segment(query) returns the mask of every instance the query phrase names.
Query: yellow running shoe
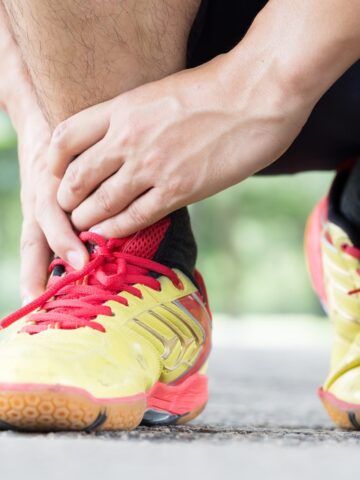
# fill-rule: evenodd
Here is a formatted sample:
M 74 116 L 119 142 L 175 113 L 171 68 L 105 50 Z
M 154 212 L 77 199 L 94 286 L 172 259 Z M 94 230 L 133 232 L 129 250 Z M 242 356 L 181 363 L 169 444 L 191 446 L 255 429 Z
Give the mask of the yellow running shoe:
M 343 171 L 336 176 L 328 198 L 323 199 L 316 207 L 309 219 L 305 237 L 305 248 L 307 256 L 308 266 L 313 285 L 332 321 L 335 333 L 332 351 L 330 373 L 322 388 L 319 389 L 319 395 L 331 419 L 340 427 L 351 429 L 360 429 L 360 249 L 354 246 L 355 240 L 358 235 L 350 224 L 340 212 L 340 200 L 348 175 L 348 171 Z
M 206 363 L 211 347 L 211 319 L 204 286 L 200 274 L 193 270 L 196 252 L 186 209 L 182 209 L 154 225 L 126 239 L 112 239 L 107 241 L 95 233 L 85 232 L 80 235 L 81 240 L 89 246 L 90 263 L 80 271 L 75 271 L 64 261 L 56 258 L 51 265 L 52 274 L 46 292 L 35 301 L 1 321 L 2 328 L 12 328 L 0 344 L 0 428 L 9 429 L 50 431 L 57 430 L 131 430 L 142 422 L 147 425 L 174 424 L 189 421 L 201 412 L 207 401 Z

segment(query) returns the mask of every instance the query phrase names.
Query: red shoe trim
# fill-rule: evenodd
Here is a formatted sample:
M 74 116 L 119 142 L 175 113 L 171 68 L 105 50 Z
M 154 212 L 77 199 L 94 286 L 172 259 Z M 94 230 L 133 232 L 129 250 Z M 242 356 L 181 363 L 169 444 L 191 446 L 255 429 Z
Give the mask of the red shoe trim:
M 172 384 L 166 384 L 158 382 L 148 393 L 148 408 L 165 411 L 173 414 L 182 415 L 189 413 L 205 404 L 208 398 L 208 381 L 207 376 L 197 373 L 187 378 L 181 383 L 176 385 Z
M 210 319 L 212 319 L 212 314 L 210 308 L 209 301 L 205 284 L 204 280 L 201 274 L 198 270 L 195 270 L 194 276 L 197 283 L 199 287 L 199 292 L 202 297 L 202 299 L 209 315 Z
M 321 242 L 322 228 L 327 217 L 328 207 L 328 200 L 326 196 L 318 203 L 308 219 L 305 232 L 305 255 L 312 285 L 315 291 L 320 298 L 326 308 L 327 302 L 327 297 L 324 284 L 324 277 L 322 261 Z

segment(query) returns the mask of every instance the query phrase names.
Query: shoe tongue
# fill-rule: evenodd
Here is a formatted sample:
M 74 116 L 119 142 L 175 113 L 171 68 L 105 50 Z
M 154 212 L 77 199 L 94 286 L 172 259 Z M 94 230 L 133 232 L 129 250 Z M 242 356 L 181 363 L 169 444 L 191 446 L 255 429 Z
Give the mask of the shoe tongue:
M 121 252 L 137 256 L 148 259 L 152 259 L 155 255 L 170 225 L 170 218 L 165 218 L 151 226 L 132 235 L 123 239 L 123 243 L 120 249 Z
M 160 245 L 166 234 L 171 222 L 170 218 L 166 217 L 153 225 L 122 239 L 122 243 L 119 249 L 121 252 L 148 259 L 152 259 L 155 255 Z M 59 277 L 63 274 L 64 270 L 62 266 L 55 267 L 49 280 L 53 277 Z M 88 242 L 87 247 L 90 254 L 98 247 L 97 246 Z

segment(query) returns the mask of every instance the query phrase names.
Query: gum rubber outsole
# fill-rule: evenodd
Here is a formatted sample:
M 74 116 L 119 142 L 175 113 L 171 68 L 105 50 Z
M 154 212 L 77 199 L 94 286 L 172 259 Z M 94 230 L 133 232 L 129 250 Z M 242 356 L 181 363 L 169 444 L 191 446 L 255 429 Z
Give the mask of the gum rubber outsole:
M 328 414 L 331 419 L 338 427 L 349 430 L 360 430 L 360 404 L 358 405 L 345 402 L 339 399 L 332 394 L 320 388 L 318 394 Z
M 129 401 L 102 403 L 98 403 L 81 394 L 72 392 L 35 389 L 30 389 L 25 392 L 10 390 L 0 392 L 0 429 L 26 430 L 33 431 L 72 431 L 130 430 L 136 428 L 141 421 L 146 407 L 146 398 Z
M 148 399 L 145 393 L 130 397 L 118 399 L 100 400 L 93 397 L 87 392 L 82 390 L 57 386 L 50 387 L 45 385 L 28 385 L 24 388 L 13 386 L 0 385 L 0 430 L 31 431 L 47 432 L 54 431 L 83 431 L 87 432 L 100 431 L 127 431 L 135 429 L 143 420 L 148 407 Z M 169 415 L 169 420 L 160 422 L 154 421 L 142 424 L 150 426 L 183 424 L 192 420 L 200 414 L 206 406 L 206 402 L 181 415 Z

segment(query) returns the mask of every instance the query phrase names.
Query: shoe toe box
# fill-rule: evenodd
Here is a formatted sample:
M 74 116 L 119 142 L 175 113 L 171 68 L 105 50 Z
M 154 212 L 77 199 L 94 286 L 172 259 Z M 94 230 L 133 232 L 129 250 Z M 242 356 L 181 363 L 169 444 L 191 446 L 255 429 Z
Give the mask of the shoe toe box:
M 157 380 L 160 373 L 159 359 L 155 352 L 132 332 L 124 332 L 120 334 L 116 332 L 104 334 L 88 328 L 73 331 L 49 330 L 36 335 L 20 334 L 2 342 L 0 350 L 0 384 L 24 384 L 59 385 L 83 389 L 95 397 L 104 398 L 112 398 L 132 395 L 144 392 L 150 388 Z

